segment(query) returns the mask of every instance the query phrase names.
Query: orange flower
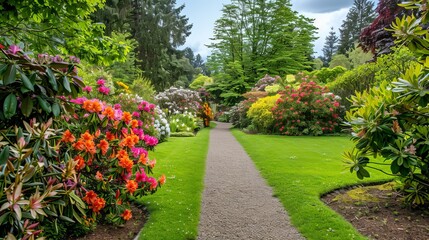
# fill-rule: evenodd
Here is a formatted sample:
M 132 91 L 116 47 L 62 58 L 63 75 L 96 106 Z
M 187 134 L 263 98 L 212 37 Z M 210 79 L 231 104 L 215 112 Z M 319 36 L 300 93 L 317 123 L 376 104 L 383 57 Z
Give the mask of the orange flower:
M 137 128 L 138 126 L 138 121 L 134 119 L 132 120 L 131 121 L 131 127 L 133 128 Z
M 127 172 L 131 172 L 132 168 L 134 164 L 132 160 L 131 161 L 128 157 L 124 157 L 124 158 L 119 159 L 119 161 L 118 165 L 126 170 Z
M 164 174 L 157 180 L 159 181 L 160 185 L 164 185 L 166 181 L 166 178 Z
M 85 149 L 85 145 L 84 141 L 82 141 L 81 139 L 79 140 L 73 144 L 74 149 L 77 150 L 81 151 Z
M 96 139 L 97 138 L 101 135 L 101 130 L 99 129 L 97 129 L 94 135 Z
M 87 204 L 91 204 L 96 201 L 97 197 L 98 197 L 96 193 L 92 190 L 91 190 L 87 192 L 86 193 L 85 197 L 82 198 L 82 200 L 84 200 Z
M 99 148 L 101 149 L 102 155 L 105 155 L 109 147 L 109 143 L 105 140 L 104 139 L 100 140 L 100 141 L 98 145 Z
M 107 107 L 106 107 L 102 114 L 106 116 L 108 116 L 106 117 L 110 120 L 113 120 L 115 117 L 115 112 L 113 108 L 109 106 Z
M 131 219 L 132 218 L 132 214 L 131 210 L 127 209 L 121 214 L 121 215 L 123 219 L 127 221 Z
M 147 165 L 148 161 L 146 154 L 141 154 L 139 158 L 139 162 L 143 164 L 143 165 Z
M 126 184 L 126 187 L 129 193 L 130 192 L 132 194 L 136 191 L 138 187 L 138 183 L 136 181 L 132 180 L 128 180 Z
M 85 141 L 92 140 L 95 138 L 90 134 L 88 130 L 83 134 L 81 135 L 81 139 Z
M 85 162 L 83 158 L 84 157 L 82 157 L 78 155 L 74 158 L 74 161 L 78 162 L 77 163 L 75 167 L 75 170 L 78 171 L 79 171 L 85 167 Z
M 98 181 L 102 181 L 103 179 L 103 175 L 98 171 L 97 170 L 95 177 Z
M 107 133 L 106 131 L 106 139 L 109 141 L 115 140 L 116 139 L 115 135 L 108 131 Z
M 96 198 L 96 200 L 92 203 L 92 207 L 91 207 L 94 213 L 98 213 L 102 208 L 104 208 L 106 202 L 105 201 L 103 198 Z
M 95 100 L 85 100 L 83 103 L 82 108 L 92 113 L 93 112 L 101 112 L 102 108 L 101 103 L 97 100 L 93 99 Z
M 130 112 L 125 111 L 124 113 L 123 111 L 122 120 L 128 124 L 132 119 L 132 116 Z
M 123 147 L 125 146 L 129 148 L 129 149 L 133 148 L 138 141 L 138 137 L 135 135 L 133 134 L 128 136 L 123 139 L 122 140 L 119 145 L 119 146 Z M 136 139 L 137 137 L 137 141 L 136 143 Z
M 153 160 L 149 162 L 150 168 L 154 168 L 156 163 L 156 159 Z
M 68 142 L 72 143 L 75 142 L 76 139 L 72 133 L 68 130 L 66 130 L 63 135 L 62 139 L 60 140 L 67 143 Z
M 85 141 L 85 145 L 86 151 L 87 152 L 91 154 L 95 154 L 96 153 L 96 149 L 95 144 L 92 140 L 87 140 L 89 141 Z

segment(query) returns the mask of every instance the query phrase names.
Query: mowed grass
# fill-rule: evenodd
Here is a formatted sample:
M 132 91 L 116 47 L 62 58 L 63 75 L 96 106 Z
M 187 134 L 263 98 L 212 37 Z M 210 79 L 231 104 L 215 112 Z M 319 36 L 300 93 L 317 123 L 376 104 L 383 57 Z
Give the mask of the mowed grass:
M 149 154 L 151 160 L 154 156 L 157 160 L 157 164 L 154 169 L 155 175 L 165 174 L 167 178 L 166 184 L 153 195 L 146 196 L 136 200 L 140 203 L 144 204 L 149 212 L 149 218 L 142 230 L 139 239 L 196 239 L 198 232 L 198 226 L 200 214 L 201 199 L 203 190 L 205 163 L 208 149 L 209 135 L 209 128 L 199 131 L 196 137 L 174 137 L 156 147 L 156 151 Z
M 342 153 L 353 145 L 348 137 L 333 136 L 319 137 L 294 137 L 282 136 L 248 135 L 238 130 L 233 130 L 233 134 L 242 145 L 255 163 L 262 175 L 273 189 L 274 193 L 280 200 L 289 214 L 293 225 L 308 239 L 323 240 L 366 239 L 355 230 L 352 225 L 345 220 L 338 214 L 323 203 L 320 199 L 320 195 L 337 188 L 361 183 L 388 180 L 387 176 L 376 171 L 370 171 L 371 179 L 363 181 L 358 180 L 355 173 L 351 174 L 342 161 Z

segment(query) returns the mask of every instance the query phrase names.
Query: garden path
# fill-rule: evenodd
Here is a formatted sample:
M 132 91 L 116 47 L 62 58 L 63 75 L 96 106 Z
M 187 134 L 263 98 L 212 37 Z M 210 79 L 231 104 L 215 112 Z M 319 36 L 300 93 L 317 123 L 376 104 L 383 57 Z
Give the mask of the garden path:
M 286 212 L 277 198 L 273 197 L 273 191 L 266 183 L 254 166 L 253 162 L 241 146 L 232 135 L 229 129 L 231 125 L 227 123 L 217 123 L 217 127 L 212 130 L 210 134 L 210 142 L 206 165 L 205 188 L 203 195 L 201 215 L 199 227 L 199 234 L 198 239 L 204 240 L 213 239 L 284 239 L 292 240 L 299 239 L 304 239 L 295 228 L 291 226 L 289 218 Z

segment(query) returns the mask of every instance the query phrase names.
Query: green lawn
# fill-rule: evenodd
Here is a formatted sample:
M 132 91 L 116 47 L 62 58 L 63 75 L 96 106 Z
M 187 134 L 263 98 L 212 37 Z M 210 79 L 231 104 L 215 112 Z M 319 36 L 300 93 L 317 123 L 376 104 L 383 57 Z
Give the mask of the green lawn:
M 199 131 L 196 137 L 172 137 L 168 141 L 157 146 L 155 152 L 150 153 L 150 158 L 157 158 L 157 164 L 153 171 L 157 174 L 165 173 L 167 180 L 166 184 L 153 195 L 143 197 L 137 201 L 147 206 L 149 217 L 138 239 L 196 239 L 198 232 L 198 227 L 205 168 L 205 162 L 208 150 L 209 132 L 209 128 Z
M 233 134 L 242 145 L 253 160 L 263 176 L 267 181 L 290 215 L 292 222 L 307 239 L 323 240 L 365 239 L 346 221 L 339 215 L 324 204 L 320 199 L 321 195 L 331 190 L 345 186 L 361 183 L 357 178 L 355 173 L 351 174 L 345 167 L 341 157 L 344 150 L 350 148 L 352 144 L 348 137 L 331 136 L 327 137 L 298 137 L 255 135 L 247 135 L 238 130 L 233 130 Z M 390 179 L 385 175 L 372 171 L 370 181 L 380 181 Z

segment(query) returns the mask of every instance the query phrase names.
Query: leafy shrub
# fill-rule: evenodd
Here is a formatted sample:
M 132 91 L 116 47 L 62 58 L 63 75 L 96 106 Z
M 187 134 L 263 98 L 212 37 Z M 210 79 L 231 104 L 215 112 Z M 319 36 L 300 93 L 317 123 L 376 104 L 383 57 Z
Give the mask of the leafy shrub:
M 169 120 L 171 133 L 172 134 L 176 132 L 189 132 L 193 133 L 193 132 L 198 130 L 199 128 L 197 120 L 197 117 L 193 114 L 189 112 L 186 112 L 182 114 L 177 114 L 170 116 L 170 122 Z
M 197 76 L 189 86 L 192 89 L 198 89 L 203 87 L 207 85 L 209 85 L 213 83 L 213 78 L 206 76 L 202 74 L 198 74 Z
M 302 82 L 297 90 L 288 86 L 284 91 L 280 93 L 280 97 L 273 109 L 273 113 L 275 121 L 275 128 L 279 133 L 287 135 L 320 135 L 326 133 L 333 132 L 338 125 L 339 119 L 338 112 L 340 105 L 338 98 L 325 87 L 322 87 L 311 81 L 309 82 Z
M 171 133 L 171 137 L 195 137 L 195 134 L 191 132 L 173 132 L 175 133 Z
M 347 69 L 341 66 L 337 66 L 333 68 L 321 68 L 320 70 L 316 70 L 310 73 L 309 75 L 311 75 L 317 77 L 317 81 L 321 83 L 328 83 L 333 81 L 339 76 L 347 71 Z
M 256 128 L 260 132 L 272 132 L 274 125 L 274 119 L 272 109 L 275 105 L 278 98 L 279 99 L 280 95 L 276 95 L 274 96 L 269 96 L 259 99 L 251 105 L 247 113 L 248 118 L 250 118 L 252 123 Z
M 67 103 L 56 96 L 63 95 L 67 96 L 72 95 L 76 97 L 84 83 L 77 76 L 77 69 L 74 65 L 80 61 L 75 57 L 71 57 L 71 62 L 66 62 L 59 56 L 50 56 L 46 54 L 40 54 L 35 58 L 26 55 L 21 48 L 24 46 L 11 45 L 8 50 L 1 49 L 0 64 L 0 102 L 1 106 L 0 117 L 0 129 L 4 129 L 17 124 L 22 126 L 23 120 L 27 120 L 27 123 L 31 118 L 36 118 L 38 122 L 45 122 L 49 119 L 60 115 L 63 109 L 62 105 L 67 105 Z
M 155 88 L 149 79 L 143 76 L 139 75 L 133 82 L 130 88 L 132 92 L 133 93 L 139 95 L 143 99 L 150 102 L 154 101 L 154 97 L 156 94 Z
M 192 90 L 172 87 L 160 93 L 155 96 L 155 99 L 161 109 L 167 109 L 167 116 L 174 114 L 182 114 L 186 112 L 197 113 L 200 108 L 201 99 L 198 92 Z
M 210 125 L 210 121 L 213 120 L 213 114 L 212 110 L 207 102 L 205 102 L 202 106 L 202 107 L 199 112 L 198 115 L 203 121 L 204 127 L 209 127 Z
M 251 124 L 251 120 L 247 117 L 247 113 L 250 107 L 254 101 L 249 99 L 248 99 L 238 103 L 238 104 L 232 107 L 231 108 L 229 112 L 230 112 L 230 121 L 233 125 L 234 127 L 239 128 L 244 128 L 250 125 Z

